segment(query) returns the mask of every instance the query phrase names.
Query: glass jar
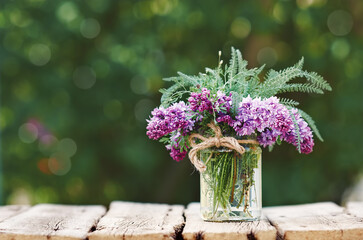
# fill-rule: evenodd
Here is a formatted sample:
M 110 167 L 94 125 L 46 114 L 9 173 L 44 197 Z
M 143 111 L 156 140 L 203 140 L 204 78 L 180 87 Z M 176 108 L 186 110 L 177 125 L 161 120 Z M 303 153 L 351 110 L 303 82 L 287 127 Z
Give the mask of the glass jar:
M 205 171 L 200 174 L 201 200 L 201 206 L 200 210 L 202 219 L 209 221 L 249 221 L 258 220 L 261 215 L 262 202 L 261 167 L 261 149 L 258 145 L 252 144 L 241 144 L 245 149 L 245 153 L 241 155 L 229 149 L 223 148 L 211 148 L 200 151 L 200 160 L 204 162 L 207 167 Z

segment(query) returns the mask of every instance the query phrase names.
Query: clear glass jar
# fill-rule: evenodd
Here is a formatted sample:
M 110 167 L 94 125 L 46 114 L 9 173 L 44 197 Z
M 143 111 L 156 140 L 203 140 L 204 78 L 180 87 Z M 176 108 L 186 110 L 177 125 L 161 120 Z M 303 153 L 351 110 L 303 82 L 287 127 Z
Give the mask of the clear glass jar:
M 207 170 L 200 174 L 201 198 L 201 208 L 200 210 L 202 219 L 209 221 L 249 221 L 258 220 L 261 215 L 262 202 L 261 167 L 261 149 L 258 145 L 248 144 L 241 144 L 245 148 L 245 152 L 242 156 L 229 149 L 221 148 L 212 148 L 206 149 L 200 152 L 200 159 L 207 165 Z

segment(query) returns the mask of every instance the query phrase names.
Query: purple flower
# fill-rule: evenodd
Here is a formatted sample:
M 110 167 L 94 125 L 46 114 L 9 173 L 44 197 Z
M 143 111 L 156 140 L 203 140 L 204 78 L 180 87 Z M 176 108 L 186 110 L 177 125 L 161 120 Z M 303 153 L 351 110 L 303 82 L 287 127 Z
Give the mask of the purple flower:
M 301 116 L 296 109 L 291 109 L 292 113 L 297 123 L 300 136 L 300 149 L 302 153 L 307 154 L 311 153 L 314 145 L 313 136 L 311 129 Z M 292 120 L 291 119 L 292 122 L 290 127 L 290 131 L 286 132 L 282 135 L 282 139 L 289 143 L 290 143 L 297 147 L 298 146 L 298 142 L 295 124 L 294 124 Z
M 187 153 L 187 151 L 185 150 L 181 150 L 180 142 L 183 136 L 179 133 L 181 132 L 174 132 L 171 137 L 170 139 L 172 144 L 166 145 L 166 149 L 170 151 L 170 155 L 174 160 L 178 162 L 184 159 Z
M 255 132 L 255 131 L 262 132 L 267 128 L 271 126 L 272 122 L 272 109 L 274 106 L 274 104 L 271 104 L 271 101 L 262 100 L 259 98 L 252 99 L 252 98 L 248 96 L 241 101 L 236 120 L 232 125 L 237 134 L 241 136 L 249 135 Z
M 187 153 L 187 151 L 179 151 L 181 150 L 177 148 L 169 144 L 170 145 L 166 145 L 166 149 L 170 151 L 170 155 L 174 160 L 178 162 L 184 159 Z
M 165 109 L 164 107 L 156 108 L 152 111 L 152 116 L 149 121 L 147 119 L 148 124 L 147 129 L 147 134 L 150 139 L 154 139 L 156 140 L 165 135 L 177 130 L 181 130 L 185 133 L 192 131 L 194 125 L 194 121 L 191 118 L 189 106 L 188 106 L 183 102 L 178 102 L 180 103 L 175 103 L 171 106 Z
M 191 107 L 191 110 L 195 112 L 202 112 L 207 111 L 211 114 L 215 113 L 220 114 L 225 114 L 230 112 L 231 104 L 232 104 L 231 93 L 228 97 L 222 92 L 217 90 L 217 94 L 212 95 L 208 89 L 204 88 L 203 88 L 201 93 L 192 92 L 190 97 L 188 99 L 189 102 Z
M 249 135 L 256 132 L 260 133 L 257 138 L 260 144 L 265 147 L 273 145 L 279 136 L 285 141 L 292 144 L 297 147 L 298 145 L 297 135 L 294 122 L 291 115 L 292 114 L 296 120 L 297 124 L 299 127 L 299 133 L 301 138 L 300 143 L 300 148 L 302 153 L 311 153 L 314 143 L 311 129 L 301 116 L 296 109 L 291 110 L 292 113 L 285 106 L 279 103 L 278 98 L 273 97 L 263 100 L 259 98 L 252 99 L 251 97 L 245 97 L 240 104 L 239 110 L 235 120 L 230 124 L 234 129 L 238 135 L 242 136 Z
M 273 130 L 267 129 L 261 133 L 257 138 L 258 141 L 260 145 L 264 146 L 264 147 L 273 145 L 276 141 L 279 134 Z
M 218 123 L 225 123 L 231 127 L 239 136 L 245 136 L 253 134 L 257 134 L 257 139 L 263 147 L 271 146 L 279 139 L 289 143 L 300 149 L 301 152 L 307 154 L 312 151 L 314 144 L 312 132 L 305 120 L 301 116 L 296 109 L 289 110 L 286 106 L 280 104 L 278 98 L 272 97 L 265 99 L 257 98 L 253 99 L 249 96 L 241 100 L 235 119 L 231 113 L 232 101 L 231 94 L 227 95 L 219 91 L 215 94 L 211 94 L 210 90 L 203 88 L 200 93 L 193 92 L 188 100 L 188 105 L 183 102 L 175 103 L 167 108 L 160 107 L 156 108 L 152 111 L 152 117 L 148 120 L 147 135 L 152 139 L 158 139 L 166 135 L 170 134 L 169 144 L 166 147 L 170 152 L 171 157 L 176 161 L 180 161 L 186 156 L 188 147 L 186 140 L 186 136 L 191 132 L 197 130 L 204 117 L 209 117 L 212 113 Z M 301 137 L 299 142 L 298 134 Z

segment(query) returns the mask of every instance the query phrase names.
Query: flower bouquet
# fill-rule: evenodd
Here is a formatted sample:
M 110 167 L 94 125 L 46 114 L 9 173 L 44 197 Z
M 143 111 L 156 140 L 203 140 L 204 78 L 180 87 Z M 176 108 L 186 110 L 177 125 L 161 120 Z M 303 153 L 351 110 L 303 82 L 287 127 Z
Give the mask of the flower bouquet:
M 298 152 L 306 154 L 312 152 L 314 144 L 313 133 L 322 141 L 317 127 L 309 115 L 296 107 L 299 103 L 291 99 L 275 97 L 278 94 L 288 92 L 305 92 L 322 94 L 324 90 L 331 90 L 330 86 L 322 77 L 315 73 L 303 70 L 303 58 L 294 66 L 281 71 L 269 70 L 262 82 L 259 77 L 265 67 L 247 69 L 247 61 L 243 59 L 240 51 L 232 48 L 230 63 L 223 66 L 223 61 L 220 60 L 221 52 L 219 52 L 219 63 L 216 69 L 206 68 L 206 72 L 195 76 L 189 76 L 179 72 L 177 77 L 163 79 L 173 83 L 169 88 L 161 90 L 161 106 L 153 110 L 147 126 L 147 134 L 150 139 L 158 140 L 166 145 L 173 160 L 180 161 L 189 153 L 189 159 L 201 174 L 201 215 L 204 220 L 213 221 L 253 220 L 259 219 L 261 212 L 261 147 L 268 147 L 271 151 L 275 144 L 280 144 L 284 141 L 295 146 Z M 298 78 L 307 80 L 304 82 L 293 81 Z

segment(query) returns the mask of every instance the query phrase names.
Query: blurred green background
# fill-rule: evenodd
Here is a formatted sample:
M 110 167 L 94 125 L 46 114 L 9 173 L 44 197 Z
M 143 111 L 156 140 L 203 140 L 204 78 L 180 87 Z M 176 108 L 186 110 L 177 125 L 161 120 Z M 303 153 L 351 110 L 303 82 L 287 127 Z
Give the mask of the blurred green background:
M 124 200 L 148 202 L 185 203 L 199 200 L 199 176 L 187 158 L 179 163 L 173 161 L 162 144 L 148 139 L 145 133 L 146 122 L 151 110 L 160 104 L 159 88 L 167 86 L 161 78 L 175 76 L 177 71 L 195 75 L 206 67 L 216 67 L 218 63 L 218 51 L 222 49 L 222 59 L 229 60 L 231 46 L 240 49 L 252 68 L 263 64 L 278 70 L 292 65 L 305 55 L 305 69 L 318 72 L 332 85 L 333 91 L 324 95 L 294 94 L 294 98 L 302 102 L 301 108 L 312 115 L 325 139 L 325 143 L 317 142 L 313 154 L 300 156 L 292 146 L 282 145 L 270 153 L 266 149 L 263 154 L 263 205 L 300 203 L 326 200 L 340 202 L 344 191 L 355 182 L 363 171 L 363 71 L 363 0 L 279 0 L 247 1 L 198 0 L 130 0 L 112 1 L 108 0 L 66 1 L 26 0 L 20 1 L 0 1 L 0 34 L 1 108 L 0 115 L 1 157 L 0 200 L 2 204 L 50 202 L 80 204 L 108 204 L 113 200 Z

